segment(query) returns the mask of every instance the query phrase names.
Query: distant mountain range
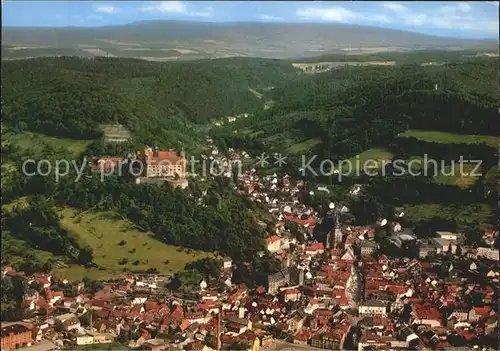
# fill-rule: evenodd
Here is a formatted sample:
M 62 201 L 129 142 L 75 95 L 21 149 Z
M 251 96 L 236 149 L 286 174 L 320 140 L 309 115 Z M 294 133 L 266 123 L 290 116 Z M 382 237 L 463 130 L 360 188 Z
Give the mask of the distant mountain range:
M 108 56 L 131 57 L 159 61 L 182 59 L 211 58 L 240 56 L 275 58 L 308 57 L 334 53 L 371 53 L 389 51 L 405 51 L 419 49 L 498 51 L 498 42 L 494 40 L 478 40 L 438 37 L 409 32 L 373 27 L 333 24 L 289 23 L 264 23 L 246 22 L 216 23 L 215 22 L 161 21 L 142 21 L 125 25 L 90 28 L 77 27 L 51 28 L 3 27 L 2 58 L 7 59 L 41 56 L 73 55 L 86 57 L 99 56 Z

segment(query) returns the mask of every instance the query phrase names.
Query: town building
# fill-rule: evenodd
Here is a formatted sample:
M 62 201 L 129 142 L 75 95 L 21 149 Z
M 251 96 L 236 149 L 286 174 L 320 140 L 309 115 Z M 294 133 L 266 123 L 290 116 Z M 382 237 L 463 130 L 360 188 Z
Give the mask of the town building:
M 457 240 L 457 233 L 450 232 L 446 231 L 438 231 L 437 234 L 438 237 L 447 240 Z
M 486 247 L 478 247 L 477 250 L 477 256 L 475 257 L 483 257 L 489 259 L 498 261 L 499 259 L 499 250 Z
M 17 349 L 21 347 L 31 346 L 33 339 L 33 334 L 32 329 L 25 325 L 21 323 L 2 323 L 1 332 L 1 350 L 13 350 Z
M 420 245 L 419 250 L 419 258 L 424 258 L 437 253 L 437 248 L 435 244 L 431 243 L 424 243 Z
M 360 247 L 361 255 L 365 257 L 368 257 L 373 255 L 377 252 L 378 248 L 378 244 L 376 242 L 372 241 L 365 241 L 361 243 Z
M 387 303 L 384 302 L 379 300 L 369 300 L 360 304 L 358 308 L 358 311 L 360 315 L 378 315 L 385 316 L 387 313 Z
M 78 329 L 81 327 L 80 322 L 78 318 L 75 314 L 71 313 L 67 313 L 56 317 L 56 325 L 61 329 L 65 331 L 69 331 L 71 330 Z
M 286 268 L 285 268 L 280 271 L 274 274 L 268 276 L 268 289 L 267 289 L 269 294 L 275 294 L 277 293 L 279 288 L 288 284 L 289 284 L 290 280 L 290 274 L 288 269 Z

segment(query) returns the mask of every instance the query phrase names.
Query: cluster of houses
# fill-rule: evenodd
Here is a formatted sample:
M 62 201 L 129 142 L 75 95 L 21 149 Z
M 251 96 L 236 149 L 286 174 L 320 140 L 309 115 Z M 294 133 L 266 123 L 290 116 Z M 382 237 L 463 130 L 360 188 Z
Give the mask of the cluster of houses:
M 244 113 L 235 116 L 231 116 L 223 117 L 222 119 L 214 121 L 213 123 L 216 127 L 220 127 L 226 124 L 226 123 L 230 123 L 234 122 L 239 118 L 245 118 L 249 117 L 249 115 L 248 113 Z
M 8 350 L 33 345 L 48 350 L 69 346 L 119 342 L 133 348 L 149 350 L 201 350 L 244 349 L 255 351 L 274 348 L 285 342 L 289 347 L 302 348 L 375 350 L 428 348 L 439 350 L 452 350 L 464 345 L 495 345 L 498 331 L 497 289 L 498 277 L 498 251 L 492 245 L 499 231 L 484 227 L 483 247 L 465 247 L 461 233 L 439 232 L 432 239 L 420 240 L 409 230 L 396 222 L 389 223 L 383 219 L 371 226 L 345 225 L 336 220 L 324 241 L 314 240 L 314 228 L 324 220 L 312 208 L 302 204 L 303 183 L 275 175 L 260 177 L 254 169 L 240 173 L 238 191 L 266 208 L 274 219 L 273 224 L 259 223 L 267 229 L 266 249 L 282 263 L 279 270 L 268 275 L 266 284 L 252 288 L 231 283 L 233 266 L 231 259 L 223 259 L 220 282 L 202 281 L 192 295 L 173 294 L 164 287 L 166 278 L 158 275 L 126 275 L 104 284 L 101 290 L 90 293 L 83 282 L 62 282 L 71 286 L 72 296 L 53 290 L 51 275 L 27 276 L 8 267 L 3 268 L 3 276 L 24 276 L 28 284 L 37 282 L 44 288 L 43 295 L 36 292 L 24 297 L 23 306 L 36 317 L 2 327 L 2 349 Z M 374 239 L 377 228 L 390 225 L 392 234 L 385 239 L 401 250 L 412 248 L 419 253 L 413 256 L 387 257 Z M 354 306 L 346 290 L 355 265 L 360 267 L 362 274 L 362 300 Z M 358 193 L 361 186 L 355 186 L 353 192 Z

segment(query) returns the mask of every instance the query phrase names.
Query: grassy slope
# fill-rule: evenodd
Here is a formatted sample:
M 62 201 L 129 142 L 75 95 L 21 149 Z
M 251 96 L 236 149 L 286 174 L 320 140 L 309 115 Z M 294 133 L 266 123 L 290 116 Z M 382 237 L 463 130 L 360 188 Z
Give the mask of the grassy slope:
M 182 270 L 187 262 L 211 255 L 203 252 L 193 252 L 189 254 L 183 251 L 179 252 L 177 247 L 164 244 L 158 241 L 149 235 L 136 229 L 132 223 L 122 219 L 112 212 L 87 212 L 79 215 L 75 209 L 65 208 L 60 211 L 62 216 L 61 223 L 64 228 L 74 233 L 84 243 L 92 247 L 94 251 L 94 262 L 106 270 L 86 270 L 82 267 L 76 266 L 61 270 L 57 273 L 65 276 L 69 279 L 77 279 L 89 274 L 100 277 L 112 277 L 121 273 L 124 268 L 131 270 L 146 270 L 150 268 L 157 268 L 161 273 L 166 274 Z M 123 258 L 127 258 L 129 263 L 119 266 L 118 261 Z M 121 240 L 127 241 L 125 245 L 119 246 Z M 132 265 L 137 259 L 140 264 Z M 165 264 L 167 259 L 169 263 Z
M 299 143 L 294 144 L 288 147 L 286 151 L 289 153 L 293 154 L 297 154 L 304 153 L 308 151 L 314 147 L 320 144 L 321 144 L 321 140 L 318 138 L 312 138 L 306 140 Z
M 434 178 L 437 183 L 442 184 L 451 185 L 455 185 L 460 188 L 465 189 L 471 187 L 480 177 L 470 173 L 475 169 L 476 165 L 470 164 L 463 164 L 463 172 L 461 172 L 459 163 L 452 165 L 448 165 L 437 174 Z M 480 174 L 481 170 L 478 170 L 474 172 Z
M 470 144 L 485 143 L 493 147 L 498 147 L 499 139 L 497 136 L 475 135 L 471 135 L 450 133 L 437 131 L 413 130 L 409 130 L 405 132 L 398 135 L 401 137 L 414 137 L 421 140 L 429 142 L 444 143 L 466 143 Z
M 350 163 L 352 171 L 362 173 L 365 168 L 370 169 L 375 163 L 377 164 L 376 168 L 381 168 L 383 160 L 391 160 L 393 156 L 390 152 L 382 148 L 373 148 L 367 150 L 356 156 L 349 159 L 349 163 L 345 163 L 342 168 L 344 172 L 349 171 L 349 165 Z
M 447 144 L 460 144 L 458 143 L 473 144 L 484 143 L 495 148 L 498 146 L 499 138 L 495 136 L 483 135 L 474 135 L 460 134 L 426 130 L 409 130 L 398 135 L 401 137 L 414 137 L 420 140 L 428 142 L 433 142 Z M 451 173 L 452 169 L 451 165 L 447 165 L 436 174 L 434 178 L 437 183 L 449 185 L 455 185 L 463 189 L 468 188 L 475 184 L 479 177 L 468 174 L 475 169 L 475 165 L 469 164 L 463 164 L 463 174 L 461 174 L 458 162 L 454 167 L 456 171 L 451 175 L 447 175 Z
M 73 156 L 83 152 L 85 148 L 91 141 L 76 140 L 61 138 L 57 138 L 38 133 L 28 132 L 24 132 L 13 135 L 11 133 L 5 140 L 17 146 L 24 151 L 29 150 L 34 151 L 37 155 L 44 151 L 48 147 L 58 149 L 63 149 L 69 155 Z

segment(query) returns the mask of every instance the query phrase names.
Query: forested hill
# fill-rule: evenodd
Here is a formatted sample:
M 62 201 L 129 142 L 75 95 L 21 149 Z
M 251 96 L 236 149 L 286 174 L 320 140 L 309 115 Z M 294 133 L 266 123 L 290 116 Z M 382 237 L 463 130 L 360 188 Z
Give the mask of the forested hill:
M 415 65 L 405 65 L 393 67 L 352 67 L 315 75 L 304 75 L 274 87 L 271 98 L 276 101 L 273 108 L 253 118 L 238 122 L 234 127 L 246 132 L 232 135 L 230 131 L 217 130 L 218 137 L 225 135 L 228 140 L 238 139 L 239 144 L 270 147 L 279 146 L 282 139 L 290 139 L 300 142 L 306 139 L 317 138 L 321 143 L 317 145 L 316 151 L 329 152 L 338 157 L 350 157 L 370 147 L 387 145 L 388 140 L 409 129 L 424 129 L 469 134 L 480 134 L 491 135 L 499 126 L 497 107 L 498 83 L 496 79 L 498 68 L 497 59 L 477 59 L 435 67 Z
M 252 113 L 263 109 L 264 102 L 259 93 L 266 94 L 265 89 L 293 76 L 297 73 L 290 63 L 274 60 L 240 58 L 186 62 L 160 63 L 131 59 L 102 58 L 86 59 L 71 57 L 41 58 L 3 62 L 3 120 L 9 124 L 22 124 L 30 130 L 51 135 L 87 139 L 96 137 L 101 123 L 119 122 L 129 127 L 138 138 L 145 140 L 152 136 L 161 141 L 163 130 L 186 129 L 188 122 L 205 122 L 212 118 L 242 113 Z

